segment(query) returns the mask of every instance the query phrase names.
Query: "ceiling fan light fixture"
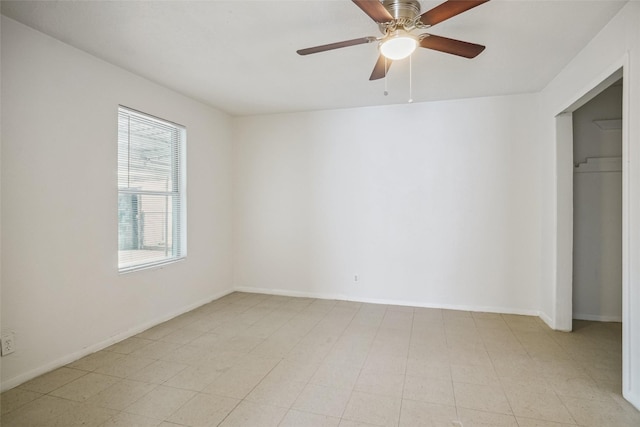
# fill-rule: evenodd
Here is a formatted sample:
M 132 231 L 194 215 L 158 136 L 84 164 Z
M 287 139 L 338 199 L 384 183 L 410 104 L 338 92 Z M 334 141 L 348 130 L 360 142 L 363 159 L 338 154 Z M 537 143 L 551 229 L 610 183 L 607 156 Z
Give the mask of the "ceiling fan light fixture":
M 382 55 L 391 60 L 400 60 L 409 56 L 414 52 L 418 45 L 418 39 L 405 31 L 401 30 L 397 30 L 392 33 L 381 42 L 380 47 L 380 51 Z

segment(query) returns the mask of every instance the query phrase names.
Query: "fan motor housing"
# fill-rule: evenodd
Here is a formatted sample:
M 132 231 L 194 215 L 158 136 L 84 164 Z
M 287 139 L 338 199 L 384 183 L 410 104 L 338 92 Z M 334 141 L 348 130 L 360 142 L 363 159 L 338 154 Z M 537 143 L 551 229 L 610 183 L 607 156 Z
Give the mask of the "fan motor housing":
M 385 8 L 393 17 L 397 21 L 409 21 L 415 19 L 420 13 L 420 9 L 421 7 L 419 1 L 415 0 L 383 0 L 382 3 Z

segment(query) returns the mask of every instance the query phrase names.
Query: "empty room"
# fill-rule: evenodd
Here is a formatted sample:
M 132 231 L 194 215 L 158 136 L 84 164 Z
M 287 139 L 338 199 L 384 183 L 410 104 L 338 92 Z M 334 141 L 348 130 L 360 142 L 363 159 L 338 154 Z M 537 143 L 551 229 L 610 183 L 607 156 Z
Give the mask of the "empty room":
M 630 0 L 510 0 L 14 1 L 2 0 L 0 31 L 1 128 L 0 175 L 0 426 L 57 426 L 256 426 L 420 426 L 619 427 L 640 425 L 640 1 Z

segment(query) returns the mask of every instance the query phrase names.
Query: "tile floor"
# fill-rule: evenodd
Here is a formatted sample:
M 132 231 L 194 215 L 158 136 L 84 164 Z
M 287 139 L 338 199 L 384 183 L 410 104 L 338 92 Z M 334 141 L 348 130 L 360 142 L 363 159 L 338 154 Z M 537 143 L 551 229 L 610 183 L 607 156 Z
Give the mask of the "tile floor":
M 344 426 L 504 426 L 537 427 L 575 425 L 601 427 L 640 426 L 640 413 L 622 399 L 620 391 L 621 365 L 621 324 L 576 322 L 574 333 L 554 332 L 534 317 L 406 307 L 240 293 L 227 296 L 1 394 L 2 427 L 55 426 L 257 426 Z

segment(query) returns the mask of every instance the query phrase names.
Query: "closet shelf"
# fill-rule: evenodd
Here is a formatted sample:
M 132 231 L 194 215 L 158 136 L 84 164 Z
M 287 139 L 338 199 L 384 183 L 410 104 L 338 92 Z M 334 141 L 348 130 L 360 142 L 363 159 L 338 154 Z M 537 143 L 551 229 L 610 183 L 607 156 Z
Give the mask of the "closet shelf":
M 600 119 L 596 120 L 593 120 L 593 123 L 597 125 L 601 130 L 621 130 L 622 128 L 622 119 Z
M 575 165 L 574 170 L 575 173 L 611 172 L 618 172 L 622 171 L 622 157 L 590 157 L 586 158 L 586 162 Z

